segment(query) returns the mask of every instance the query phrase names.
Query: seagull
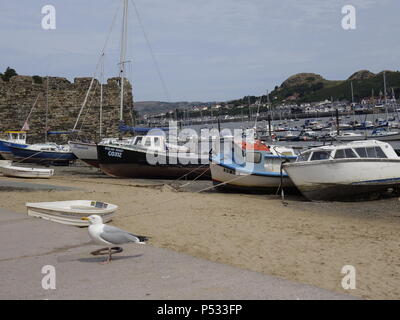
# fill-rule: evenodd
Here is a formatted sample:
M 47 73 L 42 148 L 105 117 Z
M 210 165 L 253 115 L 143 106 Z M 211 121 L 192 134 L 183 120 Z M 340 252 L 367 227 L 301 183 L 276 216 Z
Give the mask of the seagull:
M 99 244 L 108 246 L 109 252 L 108 257 L 105 263 L 109 263 L 111 260 L 111 247 L 114 245 L 119 245 L 132 242 L 137 243 L 143 244 L 149 239 L 144 236 L 135 235 L 126 231 L 120 229 L 116 227 L 107 225 L 104 224 L 102 218 L 98 215 L 91 215 L 88 217 L 84 217 L 80 219 L 89 221 L 90 225 L 89 224 L 88 231 L 89 235 L 93 241 Z

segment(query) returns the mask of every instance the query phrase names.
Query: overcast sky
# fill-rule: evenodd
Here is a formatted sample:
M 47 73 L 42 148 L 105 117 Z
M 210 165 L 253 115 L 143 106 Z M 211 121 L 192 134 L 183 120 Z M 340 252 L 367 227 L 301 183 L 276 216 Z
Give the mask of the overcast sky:
M 223 101 L 248 95 L 260 95 L 280 84 L 289 76 L 301 72 L 315 72 L 330 80 L 346 79 L 355 71 L 363 69 L 379 72 L 385 69 L 398 70 L 400 49 L 399 33 L 400 29 L 400 0 L 394 0 L 151 0 L 134 0 L 163 78 L 171 101 Z M 0 71 L 11 65 L 20 74 L 65 77 L 72 81 L 74 77 L 90 76 L 94 73 L 97 60 L 109 32 L 114 15 L 123 0 L 0 0 Z M 134 11 L 130 10 L 129 57 L 132 61 L 128 75 L 134 83 L 134 97 L 136 101 L 151 100 L 168 100 Z M 120 10 L 106 52 L 106 77 L 118 75 L 119 45 L 121 14 Z M 356 30 L 343 30 L 342 25 L 342 6 L 352 4 L 357 10 Z M 41 26 L 43 5 L 52 4 L 56 9 L 56 30 L 43 30 Z

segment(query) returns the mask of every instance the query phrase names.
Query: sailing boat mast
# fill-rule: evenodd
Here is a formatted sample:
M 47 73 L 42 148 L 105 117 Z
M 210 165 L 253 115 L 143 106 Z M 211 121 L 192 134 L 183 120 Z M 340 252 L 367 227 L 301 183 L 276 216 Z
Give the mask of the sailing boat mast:
M 354 106 L 354 93 L 353 82 L 351 82 L 351 89 L 352 103 Z
M 121 86 L 120 107 L 120 122 L 123 122 L 123 111 L 124 89 L 124 85 L 126 56 L 127 38 L 128 25 L 127 21 L 128 15 L 128 0 L 124 0 L 123 18 L 122 25 L 121 47 L 120 58 L 120 72 Z
M 385 105 L 387 105 L 387 94 L 386 79 L 386 73 L 385 70 L 383 75 L 384 77 L 384 91 Z
M 385 70 L 383 74 L 384 80 L 384 93 L 385 105 L 386 117 L 386 121 L 388 121 L 388 113 L 387 98 L 387 94 L 386 77 L 386 73 Z
M 46 94 L 46 107 L 45 124 L 45 143 L 47 143 L 48 131 L 48 112 L 49 106 L 48 101 L 49 101 L 48 97 L 49 85 L 49 77 L 47 76 Z
M 99 125 L 99 140 L 103 139 L 102 138 L 102 123 L 103 101 L 103 90 L 104 72 L 104 56 L 105 56 L 104 52 L 103 52 L 101 60 L 100 75 L 100 106 Z

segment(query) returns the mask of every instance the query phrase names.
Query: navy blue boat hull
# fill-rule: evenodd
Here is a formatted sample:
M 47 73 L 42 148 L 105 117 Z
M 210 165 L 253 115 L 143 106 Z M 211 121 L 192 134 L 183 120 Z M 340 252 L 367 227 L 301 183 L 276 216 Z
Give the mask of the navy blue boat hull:
M 23 148 L 17 147 L 10 145 L 10 149 L 14 157 L 23 161 L 21 162 L 31 162 L 54 163 L 68 163 L 77 159 L 75 155 L 71 152 L 44 151 L 31 150 L 29 147 Z

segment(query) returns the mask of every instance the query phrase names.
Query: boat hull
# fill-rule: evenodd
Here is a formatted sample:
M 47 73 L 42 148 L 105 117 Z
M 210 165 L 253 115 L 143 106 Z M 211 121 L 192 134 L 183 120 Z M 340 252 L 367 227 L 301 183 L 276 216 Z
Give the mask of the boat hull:
M 85 227 L 89 226 L 90 222 L 86 220 L 81 220 L 81 218 L 89 216 L 93 214 L 98 215 L 102 217 L 103 222 L 107 222 L 111 221 L 117 210 L 119 206 L 107 204 L 108 207 L 103 209 L 94 209 L 94 207 L 86 205 L 67 208 L 66 207 L 46 206 L 46 203 L 26 203 L 27 210 L 27 214 L 30 216 L 36 217 L 52 221 L 63 224 L 72 225 L 80 227 Z M 91 203 L 100 203 L 95 201 L 87 201 L 59 201 L 60 204 L 67 203 L 80 202 Z
M 29 147 L 23 148 L 17 147 L 10 145 L 10 149 L 15 159 L 19 159 L 23 162 L 44 163 L 60 163 L 67 164 L 71 161 L 73 161 L 77 159 L 75 155 L 71 152 L 44 151 L 31 150 Z
M 0 138 L 0 155 L 3 159 L 8 160 L 13 160 L 14 158 L 14 157 L 10 148 L 10 146 L 14 146 L 22 148 L 26 148 L 27 146 L 26 144 L 22 144 L 10 142 L 6 140 L 1 140 Z
M 330 201 L 339 200 L 348 201 L 362 199 L 368 199 L 373 195 L 386 193 L 389 188 L 398 190 L 400 186 L 400 160 L 390 159 L 339 159 L 341 160 L 321 161 L 317 161 L 302 163 L 285 164 L 285 169 L 296 186 L 307 199 L 314 201 Z
M 387 134 L 377 135 L 373 135 L 366 137 L 370 140 L 387 141 L 396 141 L 400 140 L 400 133 L 395 133 L 391 134 Z
M 284 173 L 281 180 L 280 174 L 262 175 L 242 173 L 240 171 L 227 168 L 218 163 L 212 162 L 210 164 L 211 173 L 214 184 L 219 185 L 217 189 L 227 190 L 249 192 L 276 192 L 279 187 L 281 186 L 286 189 L 295 189 L 294 185 L 288 176 Z
M 63 224 L 76 226 L 81 227 L 89 227 L 89 222 L 80 219 L 83 217 L 86 215 L 76 215 L 72 217 L 71 216 L 67 216 L 63 214 L 55 214 L 54 212 L 50 212 L 45 210 L 28 208 L 26 213 L 30 216 L 40 218 L 51 221 Z M 101 216 L 104 223 L 111 221 L 115 213 L 109 213 L 101 215 Z
M 358 141 L 362 140 L 366 140 L 368 138 L 364 135 L 353 135 L 355 136 L 350 135 L 348 136 L 335 136 L 335 139 L 340 141 L 347 142 Z
M 125 149 L 111 146 L 99 145 L 97 146 L 99 165 L 101 170 L 108 175 L 116 177 L 133 178 L 145 178 L 168 179 L 176 179 L 184 176 L 189 179 L 193 178 L 210 179 L 211 177 L 208 163 L 205 164 L 198 160 L 198 164 L 180 164 L 179 161 L 175 164 L 171 156 L 165 156 L 164 158 L 160 158 L 162 164 L 150 164 L 148 163 L 146 151 L 141 151 Z
M 77 158 L 92 166 L 99 168 L 98 158 L 97 151 L 97 145 L 94 143 L 87 143 L 76 141 L 72 141 L 68 142 L 69 147 L 70 145 L 71 150 Z
M 40 178 L 44 179 L 49 178 L 54 175 L 54 170 L 52 169 L 45 169 L 27 168 L 23 167 L 7 166 L 3 166 L 5 167 L 0 167 L 0 172 L 5 176 L 9 177 L 30 178 Z

